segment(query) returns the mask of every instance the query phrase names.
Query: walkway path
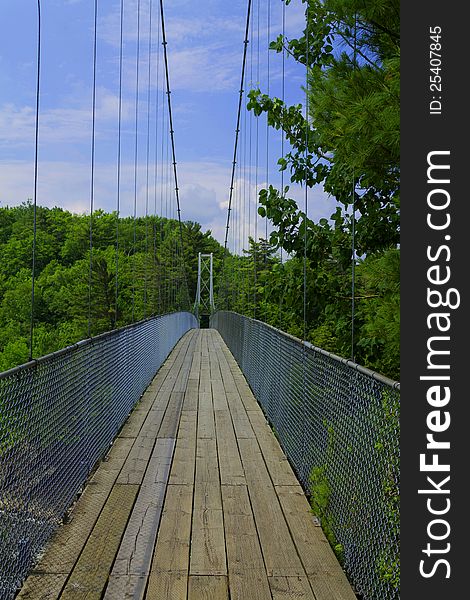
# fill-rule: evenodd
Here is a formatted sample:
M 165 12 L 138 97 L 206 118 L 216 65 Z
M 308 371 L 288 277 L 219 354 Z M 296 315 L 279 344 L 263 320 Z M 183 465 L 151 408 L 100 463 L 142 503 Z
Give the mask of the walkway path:
M 355 596 L 310 510 L 303 492 L 234 359 L 215 330 L 193 330 L 182 338 L 156 376 L 121 431 L 104 462 L 99 466 L 71 512 L 67 523 L 58 530 L 40 562 L 27 580 L 18 597 L 22 600 L 112 600 L 129 599 L 166 600 L 354 600 Z

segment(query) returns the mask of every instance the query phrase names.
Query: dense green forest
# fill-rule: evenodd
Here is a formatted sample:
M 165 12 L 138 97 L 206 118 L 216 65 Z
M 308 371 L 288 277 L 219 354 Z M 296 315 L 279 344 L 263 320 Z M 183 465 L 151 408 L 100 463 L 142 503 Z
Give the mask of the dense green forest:
M 33 357 L 39 357 L 93 335 L 143 319 L 152 315 L 191 308 L 195 298 L 198 252 L 212 252 L 219 258 L 223 250 L 209 232 L 203 233 L 199 224 L 187 222 L 182 227 L 186 270 L 184 274 L 178 221 L 157 217 L 118 219 L 116 215 L 98 211 L 93 214 L 91 262 L 90 257 L 90 216 L 72 214 L 60 208 L 37 207 L 37 242 L 36 246 Z M 27 362 L 29 356 L 31 311 L 33 226 L 33 207 L 30 202 L 20 206 L 0 209 L 0 371 Z
M 93 220 L 91 303 L 89 307 L 90 273 L 90 216 L 72 214 L 62 209 L 38 207 L 33 357 L 41 356 L 88 337 L 89 312 L 91 336 L 149 316 L 192 307 L 196 294 L 198 252 L 214 254 L 216 303 L 218 308 L 228 308 L 265 321 L 298 337 L 303 337 L 303 259 L 295 256 L 281 262 L 278 254 L 266 240 L 252 241 L 244 256 L 227 255 L 224 267 L 225 277 L 221 282 L 223 247 L 207 232 L 203 233 L 198 223 L 183 222 L 184 257 L 188 294 L 182 268 L 179 229 L 177 221 L 157 217 L 117 219 L 114 213 L 95 212 Z M 31 288 L 33 221 L 33 207 L 29 202 L 19 206 L 0 210 L 0 371 L 28 361 L 31 315 Z M 356 296 L 362 299 L 357 310 L 358 361 L 393 377 L 398 360 L 399 254 L 395 249 L 369 256 L 358 264 Z M 350 272 L 330 258 L 314 266 L 308 261 L 308 320 L 307 339 L 325 349 L 347 356 L 350 342 Z

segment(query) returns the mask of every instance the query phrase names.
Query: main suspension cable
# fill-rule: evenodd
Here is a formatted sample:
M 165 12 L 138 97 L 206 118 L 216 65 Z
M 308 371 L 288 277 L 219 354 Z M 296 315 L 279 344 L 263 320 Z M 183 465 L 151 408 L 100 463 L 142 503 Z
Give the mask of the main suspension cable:
M 167 46 L 164 13 L 163 0 L 160 0 L 161 25 L 162 33 L 162 41 L 164 52 L 164 60 L 167 98 L 168 100 L 168 109 L 169 125 L 171 144 L 173 171 L 175 187 L 175 193 L 177 209 L 182 257 L 182 267 L 183 271 L 187 305 L 189 309 L 190 304 L 189 291 L 187 279 L 186 267 L 184 257 L 184 244 L 180 202 L 178 180 L 173 123 L 172 112 L 170 83 L 169 74 Z
M 237 160 L 238 138 L 239 140 L 241 114 L 244 92 L 244 86 L 246 63 L 247 53 L 247 49 L 249 41 L 249 31 L 251 11 L 251 0 L 248 1 L 245 30 L 244 46 L 241 72 L 239 98 L 238 105 L 233 156 L 231 174 L 231 179 L 230 183 L 226 227 L 224 245 L 224 253 L 222 267 L 221 281 L 224 281 L 225 274 L 226 258 L 228 250 L 228 236 L 229 232 L 232 207 L 234 185 Z
M 230 225 L 230 217 L 234 185 L 234 180 L 237 161 L 237 151 L 240 128 L 240 123 L 242 104 L 243 100 L 245 72 L 247 51 L 247 47 L 249 42 L 249 28 L 251 9 L 251 0 L 248 0 L 248 4 L 245 31 L 244 48 L 242 66 L 239 97 L 236 128 L 235 133 L 235 139 L 233 156 L 231 178 L 226 229 L 224 247 L 225 251 L 227 251 L 228 232 Z

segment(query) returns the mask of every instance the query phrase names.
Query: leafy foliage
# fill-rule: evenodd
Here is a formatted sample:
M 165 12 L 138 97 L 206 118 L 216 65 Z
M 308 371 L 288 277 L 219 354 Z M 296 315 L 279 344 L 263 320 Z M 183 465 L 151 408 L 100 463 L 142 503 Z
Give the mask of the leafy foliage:
M 339 202 L 333 214 L 314 223 L 289 195 L 289 185 L 280 190 L 271 185 L 259 192 L 259 215 L 271 222 L 273 229 L 269 239 L 262 242 L 269 248 L 269 260 L 257 260 L 252 241 L 246 257 L 231 258 L 237 284 L 232 283 L 231 307 L 251 316 L 256 316 L 339 355 L 353 357 L 356 361 L 395 379 L 399 378 L 399 130 L 400 49 L 399 44 L 399 3 L 395 0 L 304 0 L 306 11 L 305 29 L 298 40 L 279 36 L 270 45 L 274 52 L 285 52 L 308 70 L 308 114 L 300 104 L 288 106 L 281 99 L 263 94 L 260 89 L 250 90 L 247 108 L 259 116 L 265 112 L 269 126 L 283 130 L 290 149 L 278 161 L 280 169 L 289 171 L 291 182 L 321 187 Z M 354 332 L 352 326 L 352 261 L 353 233 L 355 254 L 354 301 Z M 247 301 L 248 284 L 249 280 L 256 290 Z M 288 259 L 281 264 L 278 253 L 282 250 Z M 236 287 L 244 298 L 236 300 Z

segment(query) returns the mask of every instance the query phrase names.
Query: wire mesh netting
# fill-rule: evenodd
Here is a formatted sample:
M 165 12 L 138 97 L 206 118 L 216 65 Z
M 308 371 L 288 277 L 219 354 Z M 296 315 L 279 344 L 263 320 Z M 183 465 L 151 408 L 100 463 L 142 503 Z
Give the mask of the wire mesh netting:
M 175 313 L 154 318 L 87 340 L 38 360 L 0 374 L 0 600 L 12 598 L 77 495 L 97 461 L 103 457 L 131 411 L 178 340 L 190 329 L 198 325 L 192 313 Z
M 263 409 L 298 477 L 311 499 L 312 506 L 358 595 L 365 600 L 397 600 L 399 596 L 399 420 L 400 388 L 399 384 L 354 363 L 312 346 L 259 321 L 231 312 L 220 311 L 213 315 L 211 325 L 219 331 L 238 363 Z

